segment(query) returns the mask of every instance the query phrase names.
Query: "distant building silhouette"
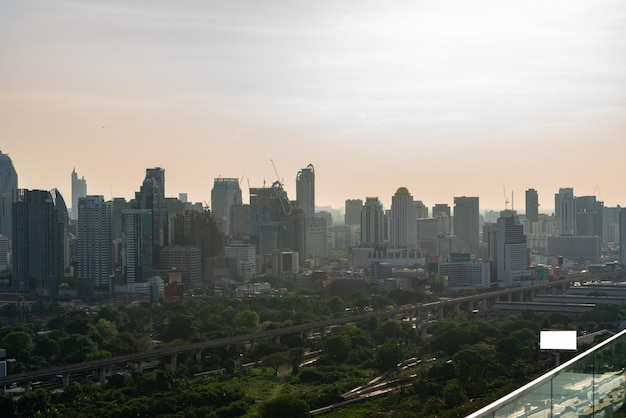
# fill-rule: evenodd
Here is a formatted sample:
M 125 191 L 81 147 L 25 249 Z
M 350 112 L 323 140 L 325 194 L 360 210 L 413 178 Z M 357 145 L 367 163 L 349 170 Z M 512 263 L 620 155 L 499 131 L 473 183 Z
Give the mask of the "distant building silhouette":
M 576 210 L 575 215 L 576 235 L 581 236 L 599 236 L 602 240 L 603 236 L 603 225 L 604 203 L 597 200 L 595 196 L 581 196 L 575 198 L 575 206 Z
M 432 209 L 432 217 L 437 219 L 439 231 L 437 231 L 443 235 L 447 235 L 451 233 L 451 212 L 449 204 L 435 204 Z
M 361 212 L 361 245 L 371 245 L 382 244 L 384 241 L 384 212 L 382 203 L 379 201 L 378 197 L 367 197 Z
M 531 225 L 539 221 L 539 209 L 538 192 L 534 189 L 528 189 L 525 193 L 525 215 L 528 221 Z
M 345 206 L 344 223 L 347 225 L 360 225 L 361 219 L 361 210 L 364 202 L 360 199 L 349 199 L 345 201 Z
M 55 188 L 51 191 L 37 190 L 17 189 L 13 204 L 13 287 L 23 289 L 29 289 L 42 295 L 54 298 L 58 295 L 59 284 L 64 275 L 66 253 L 68 249 L 66 234 L 69 222 L 67 207 L 61 194 Z
M 238 178 L 215 178 L 213 188 L 211 192 L 211 212 L 220 230 L 226 235 L 230 235 L 231 217 L 231 208 L 242 205 L 242 192 Z
M 501 216 L 497 220 L 495 244 L 496 248 L 495 256 L 496 256 L 497 273 L 496 277 L 499 287 L 505 287 L 518 286 L 527 284 L 530 279 L 530 255 L 528 245 L 523 226 L 520 222 L 515 211 L 511 210 L 501 211 Z
M 626 264 L 626 208 L 622 208 L 619 213 L 619 233 L 620 255 L 620 261 L 622 264 Z
M 453 223 L 454 229 L 453 233 L 458 237 L 462 252 L 471 252 L 479 242 L 480 232 L 479 230 L 480 226 L 479 197 L 467 197 L 463 196 L 454 198 L 454 214 Z
M 151 227 L 152 229 L 150 237 L 151 246 L 152 268 L 156 270 L 160 267 L 160 248 L 169 244 L 169 215 L 164 195 L 165 189 L 165 170 L 159 167 L 146 169 L 146 176 L 141 186 L 139 191 L 135 193 L 135 199 L 131 203 L 131 207 L 135 209 L 148 210 L 151 216 Z M 144 235 L 148 231 L 143 231 Z
M 573 192 L 573 188 L 560 188 L 559 193 L 555 194 L 555 216 L 558 230 L 557 235 L 576 235 L 575 229 L 576 225 L 575 221 L 576 209 L 574 193 Z
M 113 270 L 112 202 L 105 202 L 103 196 L 86 196 L 78 199 L 78 241 L 77 245 L 78 265 L 77 275 L 80 295 L 93 296 L 97 288 L 108 292 L 112 291 L 111 277 Z
M 77 174 L 74 168 L 71 174 L 71 188 L 72 198 L 71 217 L 70 215 L 71 220 L 76 220 L 78 217 L 78 201 L 79 199 L 87 196 L 87 186 L 86 181 L 83 176 L 79 179 Z
M 313 165 L 309 164 L 306 168 L 301 169 L 296 176 L 296 201 L 298 202 L 298 206 L 304 211 L 306 222 L 308 223 L 315 217 L 315 171 Z
M 392 198 L 390 224 L 390 245 L 398 247 L 414 247 L 417 243 L 417 221 L 416 206 L 412 196 L 406 187 L 399 187 Z
M 7 154 L 3 154 L 0 150 L 0 234 L 10 239 L 12 236 L 12 204 L 15 193 L 18 187 L 18 176 L 11 159 Z

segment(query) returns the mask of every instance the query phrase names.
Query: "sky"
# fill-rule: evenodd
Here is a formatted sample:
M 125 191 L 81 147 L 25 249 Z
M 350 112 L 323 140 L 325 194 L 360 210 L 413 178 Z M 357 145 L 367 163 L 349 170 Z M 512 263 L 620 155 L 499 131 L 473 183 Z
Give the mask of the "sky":
M 22 189 L 57 189 L 71 202 L 70 175 L 73 169 L 87 180 L 87 194 L 132 198 L 144 179 L 146 167 L 165 168 L 167 197 L 187 192 L 190 202 L 209 201 L 214 177 L 240 178 L 245 203 L 249 189 L 280 180 L 294 201 L 296 172 L 312 163 L 315 168 L 316 205 L 342 207 L 346 200 L 377 196 L 388 209 L 393 195 L 400 186 L 430 207 L 437 203 L 453 204 L 454 196 L 480 196 L 480 210 L 512 207 L 524 213 L 524 191 L 537 189 L 542 212 L 552 210 L 559 187 L 573 187 L 575 196 L 595 195 L 608 206 L 626 205 L 626 3 L 620 0 L 520 1 L 492 0 L 409 1 L 191 0 L 0 0 L 0 150 L 12 158 Z

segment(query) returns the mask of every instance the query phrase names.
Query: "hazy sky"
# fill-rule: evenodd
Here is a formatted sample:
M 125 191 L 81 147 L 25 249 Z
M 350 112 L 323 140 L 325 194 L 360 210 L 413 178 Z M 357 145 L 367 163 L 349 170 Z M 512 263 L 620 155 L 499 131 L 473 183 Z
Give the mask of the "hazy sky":
M 240 178 L 245 202 L 249 188 L 276 181 L 272 159 L 290 197 L 295 200 L 295 176 L 311 162 L 316 169 L 316 204 L 340 207 L 347 198 L 379 197 L 387 209 L 395 190 L 402 185 L 429 207 L 437 203 L 453 203 L 454 196 L 479 196 L 481 208 L 504 209 L 504 190 L 515 193 L 515 208 L 524 211 L 524 190 L 537 188 L 542 209 L 552 208 L 558 187 L 573 187 L 577 196 L 596 194 L 608 206 L 626 206 L 626 1 L 575 1 L 459 1 L 269 0 L 211 1 L 117 0 L 0 0 L 0 151 L 10 154 L 19 176 L 19 188 L 44 189 L 58 187 L 70 205 L 70 174 L 73 168 L 87 180 L 88 193 L 131 198 L 140 187 L 147 167 L 165 167 L 167 196 L 188 192 L 190 201 L 208 201 L 215 176 Z

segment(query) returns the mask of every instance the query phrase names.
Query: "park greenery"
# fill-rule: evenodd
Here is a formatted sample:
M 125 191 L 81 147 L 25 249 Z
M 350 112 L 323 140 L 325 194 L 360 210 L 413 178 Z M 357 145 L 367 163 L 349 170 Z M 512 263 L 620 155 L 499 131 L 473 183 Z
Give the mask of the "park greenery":
M 340 402 L 344 399 L 341 395 L 381 375 L 391 373 L 397 386 L 388 394 L 326 413 L 324 417 L 450 417 L 463 416 L 520 386 L 553 366 L 554 357 L 539 352 L 538 339 L 540 329 L 576 329 L 589 332 L 617 328 L 621 314 L 619 306 L 606 305 L 575 318 L 560 314 L 542 315 L 526 312 L 514 315 L 498 316 L 450 311 L 443 320 L 434 321 L 422 330 L 407 318 L 370 318 L 331 328 L 325 333 L 294 334 L 281 337 L 280 342 L 262 339 L 251 352 L 248 344 L 238 344 L 204 351 L 199 360 L 193 353 L 179 355 L 176 371 L 165 358 L 154 371 L 139 373 L 130 365 L 110 371 L 104 386 L 92 375 L 77 376 L 63 392 L 54 386 L 34 389 L 17 397 L 7 394 L 0 396 L 2 417 L 301 417 L 308 416 L 309 411 Z M 0 347 L 7 350 L 10 374 L 58 365 L 76 363 L 193 342 L 311 322 L 336 316 L 356 315 L 365 310 L 384 310 L 391 306 L 428 301 L 422 292 L 370 290 L 367 294 L 356 294 L 349 298 L 332 297 L 327 299 L 303 296 L 270 296 L 246 298 L 189 298 L 182 302 L 136 303 L 85 309 L 65 309 L 51 303 L 39 302 L 30 308 L 28 315 L 39 314 L 41 319 L 0 328 Z M 0 318 L 8 321 L 26 314 L 13 306 L 5 306 L 0 311 Z M 407 359 L 416 359 L 411 368 L 399 368 Z

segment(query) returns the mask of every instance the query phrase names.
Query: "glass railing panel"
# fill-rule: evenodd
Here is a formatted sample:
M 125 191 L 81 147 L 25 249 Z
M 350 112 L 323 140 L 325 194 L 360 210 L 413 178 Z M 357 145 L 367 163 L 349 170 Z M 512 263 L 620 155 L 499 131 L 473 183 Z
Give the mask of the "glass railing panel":
M 592 356 L 589 356 L 577 361 L 561 371 L 552 378 L 552 389 L 553 417 L 568 418 L 570 417 L 575 418 L 593 413 L 593 406 L 594 394 L 593 390 L 594 374 L 594 364 Z
M 595 414 L 611 417 L 618 411 L 624 410 L 624 398 L 626 389 L 624 372 L 625 362 L 625 341 L 623 336 L 611 344 L 606 346 L 594 353 L 594 379 L 593 386 L 594 400 L 593 409 Z
M 494 418 L 528 417 L 531 418 L 551 418 L 551 382 L 548 381 L 525 394 L 521 397 L 512 401 L 501 408 L 494 413 Z

